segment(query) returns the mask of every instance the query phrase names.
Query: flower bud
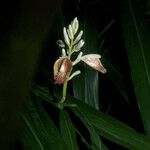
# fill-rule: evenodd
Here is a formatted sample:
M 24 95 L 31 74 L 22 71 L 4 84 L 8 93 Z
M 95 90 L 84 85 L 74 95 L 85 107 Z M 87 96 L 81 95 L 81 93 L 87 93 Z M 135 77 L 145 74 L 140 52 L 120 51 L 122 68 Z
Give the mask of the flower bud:
M 84 40 L 81 40 L 73 47 L 73 51 L 76 52 L 80 51 L 84 44 L 85 43 Z
M 81 58 L 83 54 L 83 52 L 80 52 L 77 57 L 75 61 L 72 62 L 72 66 L 73 66 L 80 62 L 81 60 Z
M 70 80 L 74 77 L 80 74 L 81 72 L 82 71 L 78 70 L 76 71 L 70 76 L 68 80 Z
M 70 45 L 70 41 L 68 36 L 66 28 L 64 26 L 63 31 L 65 43 L 69 46 Z
M 62 57 L 57 60 L 56 61 L 54 65 L 54 76 L 55 84 L 62 84 L 66 82 L 68 81 L 66 80 L 68 80 L 72 70 L 72 62 L 66 57 L 64 58 Z
M 81 57 L 82 62 L 83 61 L 88 65 L 94 69 L 102 73 L 106 73 L 107 71 L 102 64 L 100 60 L 101 56 L 96 54 L 87 54 L 89 55 L 85 55 Z
M 67 32 L 70 39 L 73 40 L 74 38 L 73 30 L 71 25 L 69 25 Z
M 66 57 L 66 52 L 64 48 L 62 48 L 62 57 Z
M 81 30 L 74 41 L 74 44 L 78 43 L 81 38 L 83 34 L 83 31 Z
M 79 23 L 76 17 L 74 24 L 75 24 L 74 27 L 74 36 L 77 32 L 79 27 Z
M 75 35 L 77 31 L 79 26 L 79 21 L 78 23 L 77 17 L 75 18 L 74 19 L 71 24 L 73 31 L 74 36 Z
M 64 42 L 62 40 L 58 40 L 57 43 L 58 46 L 62 48 L 66 47 L 65 46 Z

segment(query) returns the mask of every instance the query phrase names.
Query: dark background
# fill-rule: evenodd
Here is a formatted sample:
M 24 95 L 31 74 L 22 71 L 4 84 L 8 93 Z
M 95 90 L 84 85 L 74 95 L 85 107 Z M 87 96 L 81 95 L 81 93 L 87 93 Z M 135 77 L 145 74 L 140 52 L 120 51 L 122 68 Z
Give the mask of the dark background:
M 105 35 L 104 49 L 110 48 L 104 52 L 105 56 L 111 61 L 123 76 L 128 91 L 128 95 L 131 101 L 130 105 L 123 101 L 120 101 L 121 97 L 110 80 L 104 76 L 100 76 L 100 89 L 103 88 L 103 94 L 100 93 L 100 105 L 101 111 L 106 112 L 116 118 L 126 123 L 137 130 L 143 133 L 143 128 L 141 124 L 141 121 L 139 116 L 132 85 L 126 53 L 124 46 L 121 27 L 120 16 L 120 7 L 119 0 L 83 0 L 77 1 L 63 0 L 42 0 L 44 1 L 36 0 L 17 0 L 13 1 L 7 0 L 0 3 L 0 150 L 15 149 L 16 145 L 20 150 L 18 139 L 20 131 L 19 115 L 22 109 L 22 107 L 30 90 L 31 84 L 33 81 L 41 85 L 49 85 L 51 91 L 53 94 L 53 64 L 59 53 L 60 53 L 56 43 L 57 38 L 62 36 L 62 27 L 70 22 L 74 17 L 78 17 L 79 21 L 83 22 L 85 15 L 87 15 L 90 23 L 97 28 L 98 27 L 101 31 L 111 20 L 115 20 L 112 26 Z M 141 8 L 144 12 L 146 0 L 140 0 L 136 2 Z M 121 148 L 103 139 L 110 148 L 111 149 Z

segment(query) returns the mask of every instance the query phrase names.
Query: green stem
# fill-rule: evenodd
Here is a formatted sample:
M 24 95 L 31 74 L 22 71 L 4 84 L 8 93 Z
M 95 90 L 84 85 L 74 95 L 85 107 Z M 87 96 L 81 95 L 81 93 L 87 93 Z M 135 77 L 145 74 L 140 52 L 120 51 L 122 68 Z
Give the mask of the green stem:
M 73 41 L 72 39 L 70 44 L 69 51 L 69 56 L 68 54 L 70 60 L 72 53 Z
M 64 102 L 66 98 L 67 87 L 67 83 L 66 81 L 63 85 L 62 98 L 59 103 L 63 103 Z
M 67 83 L 66 81 L 63 85 L 62 98 L 59 103 L 64 103 L 64 102 L 66 98 L 67 87 Z M 68 57 L 70 59 L 72 54 L 73 40 L 71 40 L 70 46 L 67 48 L 69 48 L 69 52 Z

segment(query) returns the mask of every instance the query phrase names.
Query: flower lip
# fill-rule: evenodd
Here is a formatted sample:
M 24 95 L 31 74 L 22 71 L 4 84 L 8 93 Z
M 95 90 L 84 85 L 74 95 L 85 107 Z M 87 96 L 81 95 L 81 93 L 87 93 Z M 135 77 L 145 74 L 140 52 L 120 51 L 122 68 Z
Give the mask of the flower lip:
M 56 84 L 62 84 L 66 82 L 69 78 L 70 74 L 72 70 L 72 62 L 66 57 L 61 57 L 57 60 L 56 61 L 54 65 L 54 79 Z
M 81 60 L 94 69 L 102 73 L 106 73 L 107 71 L 103 65 L 102 64 L 100 60 L 101 56 L 97 54 L 87 54 L 89 55 L 85 55 L 81 57 Z

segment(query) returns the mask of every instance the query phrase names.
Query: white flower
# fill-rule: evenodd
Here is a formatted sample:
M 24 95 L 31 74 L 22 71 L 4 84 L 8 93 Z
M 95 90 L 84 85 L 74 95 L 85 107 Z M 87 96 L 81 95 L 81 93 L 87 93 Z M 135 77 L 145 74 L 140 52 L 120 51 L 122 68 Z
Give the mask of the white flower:
M 75 46 L 74 44 L 73 51 L 76 52 L 80 51 L 80 50 L 83 46 L 85 42 L 83 41 L 85 40 L 80 40 Z
M 77 33 L 79 25 L 79 23 L 77 19 L 78 18 L 74 18 L 74 19 L 71 24 L 73 31 L 74 36 L 76 33 Z
M 89 54 L 82 56 L 84 52 L 80 52 L 75 60 L 72 63 L 71 56 L 74 52 L 79 52 L 85 43 L 86 42 L 82 39 L 81 38 L 83 34 L 83 33 L 82 29 L 77 35 L 75 35 L 77 32 L 79 27 L 79 23 L 77 19 L 78 18 L 75 18 L 68 27 L 66 30 L 66 27 L 63 28 L 64 42 L 62 40 L 58 40 L 57 43 L 62 49 L 62 57 L 59 58 L 54 64 L 54 79 L 56 84 L 62 84 L 69 81 L 70 80 L 75 76 L 81 73 L 79 70 L 78 70 L 71 74 L 74 65 L 75 65 L 81 61 L 85 62 L 88 65 L 98 71 L 102 73 L 106 73 L 107 72 L 105 68 L 102 64 L 100 60 L 101 56 L 97 54 Z M 65 44 L 67 44 L 68 48 L 66 50 L 65 48 Z M 66 53 L 67 51 L 67 55 Z
M 62 57 L 66 57 L 66 52 L 64 48 L 62 48 Z
M 72 62 L 72 64 L 73 66 L 80 62 L 81 60 L 81 58 L 83 54 L 83 52 L 80 52 L 77 57 L 75 61 Z
M 102 64 L 100 60 L 101 56 L 97 54 L 87 54 L 89 55 L 85 55 L 80 58 L 80 59 L 88 65 L 92 67 L 94 69 L 102 73 L 106 73 L 107 71 Z
M 63 28 L 63 32 L 65 43 L 69 46 L 70 45 L 70 41 L 65 27 Z
M 83 35 L 83 31 L 81 30 L 77 36 L 74 41 L 74 44 L 78 43 L 82 36 Z
M 54 79 L 56 84 L 62 84 L 68 81 L 70 75 L 72 70 L 72 64 L 71 60 L 66 57 L 64 58 L 65 57 L 60 57 L 54 64 Z
M 62 48 L 66 47 L 65 46 L 64 42 L 62 40 L 58 40 L 57 43 L 58 46 Z
M 70 24 L 67 30 L 68 34 L 70 39 L 73 40 L 74 38 L 73 30 L 71 25 Z
M 68 81 L 72 79 L 74 77 L 80 74 L 81 72 L 82 71 L 78 70 L 73 73 L 72 74 L 69 78 Z

